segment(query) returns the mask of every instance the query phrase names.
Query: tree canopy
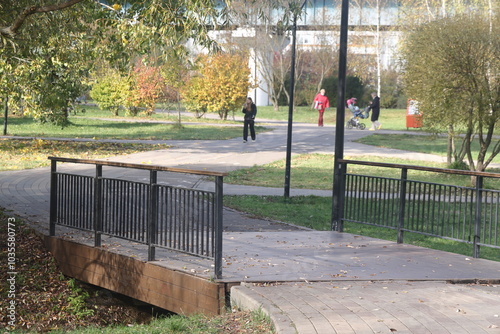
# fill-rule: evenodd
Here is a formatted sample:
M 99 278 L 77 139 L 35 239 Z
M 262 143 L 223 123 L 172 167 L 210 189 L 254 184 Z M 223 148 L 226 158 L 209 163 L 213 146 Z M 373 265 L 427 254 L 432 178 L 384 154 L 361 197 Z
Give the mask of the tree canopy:
M 53 121 L 57 123 L 64 123 L 73 101 L 87 90 L 88 73 L 92 71 L 95 64 L 104 62 L 125 72 L 132 71 L 135 60 L 142 55 L 153 53 L 160 54 L 182 53 L 184 43 L 188 38 L 209 49 L 216 49 L 216 44 L 208 35 L 208 30 L 221 20 L 221 11 L 217 10 L 215 0 L 117 0 L 116 3 L 92 0 L 6 0 L 0 3 L 0 83 L 10 83 L 1 86 L 0 97 L 10 96 L 9 103 L 14 104 L 24 103 L 23 109 L 43 121 Z
M 458 15 L 453 17 L 436 20 L 420 26 L 409 34 L 405 40 L 401 55 L 404 62 L 404 80 L 408 96 L 419 101 L 420 108 L 423 112 L 425 125 L 439 132 L 445 132 L 451 128 L 460 139 L 462 143 L 455 153 L 455 160 L 467 160 L 471 170 L 483 171 L 500 150 L 500 141 L 493 137 L 495 127 L 499 125 L 500 87 L 499 75 L 500 65 L 500 31 L 498 25 L 492 25 L 484 16 Z M 473 157 L 471 151 L 472 140 L 479 140 L 480 148 L 478 156 Z
M 201 56 L 199 60 L 199 70 L 186 85 L 183 93 L 183 97 L 188 109 L 197 112 L 209 112 L 218 113 L 221 119 L 226 119 L 229 112 L 234 111 L 242 107 L 249 89 L 252 86 L 250 82 L 250 70 L 247 64 L 247 59 L 239 55 L 235 55 L 227 53 L 220 53 L 213 56 Z

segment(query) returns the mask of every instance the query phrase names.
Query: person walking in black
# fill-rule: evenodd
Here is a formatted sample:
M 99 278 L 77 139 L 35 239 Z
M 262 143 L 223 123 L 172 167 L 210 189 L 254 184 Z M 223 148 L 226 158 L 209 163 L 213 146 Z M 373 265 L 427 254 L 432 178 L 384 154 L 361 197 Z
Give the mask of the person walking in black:
M 248 97 L 245 104 L 244 105 L 242 111 L 245 114 L 244 117 L 243 142 L 245 143 L 247 142 L 248 134 L 248 128 L 250 128 L 250 134 L 253 142 L 254 140 L 255 142 L 256 137 L 254 125 L 254 121 L 257 113 L 257 108 L 250 97 Z
M 373 99 L 369 107 L 372 111 L 371 118 L 372 125 L 370 129 L 368 130 L 379 130 L 382 126 L 380 122 L 378 121 L 380 113 L 380 99 L 374 91 L 371 95 Z

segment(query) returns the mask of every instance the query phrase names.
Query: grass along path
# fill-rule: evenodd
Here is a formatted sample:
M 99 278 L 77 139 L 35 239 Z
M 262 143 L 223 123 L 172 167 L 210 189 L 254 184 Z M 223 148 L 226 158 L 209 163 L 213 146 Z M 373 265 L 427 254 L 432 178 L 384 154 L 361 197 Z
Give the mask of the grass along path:
M 51 124 L 41 124 L 28 117 L 10 117 L 8 125 L 8 135 L 12 136 L 46 138 L 46 137 L 69 138 L 116 139 L 164 140 L 224 140 L 242 136 L 242 127 L 234 126 L 192 125 L 183 125 L 160 123 L 135 121 L 131 122 L 127 121 L 112 121 L 81 117 L 76 117 L 70 118 L 70 124 L 64 128 Z M 268 131 L 265 127 L 257 126 L 256 132 Z
M 52 156 L 87 159 L 96 159 L 119 155 L 170 148 L 164 144 L 139 144 L 117 143 L 89 142 L 65 141 L 54 141 L 39 139 L 28 140 L 6 139 L 0 141 L 0 150 L 2 158 L 0 161 L 0 171 L 13 170 L 21 170 L 49 166 L 50 162 L 47 157 Z
M 110 118 L 118 120 L 130 119 L 141 120 L 152 120 L 178 122 L 179 116 L 178 111 L 170 110 L 162 106 L 158 106 L 157 112 L 150 116 L 139 114 L 136 116 L 127 116 L 124 112 L 120 112 L 120 116 L 114 116 L 111 112 L 101 110 L 95 106 L 91 105 L 85 105 L 78 108 L 86 111 L 76 113 L 77 117 L 92 118 Z M 407 130 L 406 125 L 406 109 L 383 109 L 381 112 L 381 122 L 383 122 L 384 129 L 397 130 Z M 183 108 L 181 116 L 181 123 L 188 122 L 206 123 L 237 124 L 242 123 L 233 121 L 234 117 L 241 117 L 242 113 L 238 110 L 233 113 L 229 113 L 227 120 L 222 120 L 218 118 L 216 114 L 206 114 L 198 118 L 185 114 Z M 257 124 L 260 120 L 275 120 L 287 122 L 288 118 L 288 106 L 281 106 L 277 111 L 271 106 L 259 106 L 256 120 Z M 294 110 L 293 122 L 317 124 L 318 114 L 317 110 L 302 106 L 297 106 Z M 325 112 L 324 116 L 325 124 L 332 125 L 336 123 L 336 108 L 328 108 Z M 349 110 L 346 110 L 346 120 L 352 116 Z M 370 124 L 369 120 L 362 120 L 366 125 Z M 420 129 L 410 129 L 420 132 Z
M 306 154 L 292 157 L 291 164 L 291 171 L 290 180 L 292 188 L 301 189 L 309 189 L 328 190 L 332 189 L 333 181 L 333 155 L 323 154 Z M 224 178 L 224 183 L 270 187 L 282 187 L 285 173 L 285 166 L 286 160 L 282 159 L 268 164 L 234 171 Z M 408 179 L 439 183 L 453 184 L 460 186 L 470 186 L 470 177 L 455 175 L 449 175 L 419 171 L 409 171 Z M 347 172 L 384 177 L 399 178 L 401 172 L 397 169 L 366 166 L 350 165 Z M 369 156 L 356 156 L 355 160 L 376 161 L 381 162 L 424 166 L 440 168 L 446 168 L 446 164 L 434 162 L 416 161 L 411 160 Z M 485 186 L 494 189 L 500 189 L 500 180 L 485 180 Z M 491 172 L 500 172 L 500 169 L 490 169 Z M 351 159 L 347 155 L 346 159 Z
M 415 135 L 407 134 L 375 134 L 358 139 L 356 142 L 363 144 L 394 149 L 398 149 L 415 152 L 432 154 L 442 156 L 446 156 L 447 146 L 447 138 L 442 136 L 428 135 L 422 135 L 418 136 L 418 140 L 416 140 Z M 477 140 L 472 143 L 472 154 L 474 158 L 478 156 L 479 143 Z M 492 163 L 500 163 L 500 156 L 497 155 L 494 159 Z

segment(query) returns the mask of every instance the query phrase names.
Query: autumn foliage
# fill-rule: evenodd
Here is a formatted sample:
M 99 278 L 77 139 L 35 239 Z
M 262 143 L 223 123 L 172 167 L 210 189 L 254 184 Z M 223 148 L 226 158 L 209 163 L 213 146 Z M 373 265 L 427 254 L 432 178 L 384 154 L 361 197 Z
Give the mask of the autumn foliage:
M 226 119 L 229 112 L 237 110 L 242 106 L 249 90 L 253 86 L 250 82 L 250 72 L 247 62 L 247 58 L 242 55 L 238 55 L 225 53 L 220 53 L 213 56 L 201 56 L 198 60 L 198 71 L 187 83 L 182 91 L 183 99 L 188 110 L 200 113 L 209 112 L 214 113 L 218 113 L 221 119 Z
M 133 72 L 133 83 L 134 81 L 133 89 L 130 96 L 130 104 L 132 107 L 144 109 L 145 114 L 150 115 L 154 112 L 155 104 L 162 95 L 165 88 L 165 82 L 161 75 L 159 67 L 145 64 L 141 61 L 138 61 Z

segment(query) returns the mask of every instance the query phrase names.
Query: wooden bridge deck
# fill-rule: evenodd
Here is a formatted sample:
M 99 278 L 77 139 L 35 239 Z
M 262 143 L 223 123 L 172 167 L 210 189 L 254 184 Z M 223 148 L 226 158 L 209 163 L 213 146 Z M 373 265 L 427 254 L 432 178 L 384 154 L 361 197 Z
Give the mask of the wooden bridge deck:
M 147 246 L 103 235 L 102 248 L 92 247 L 93 238 L 91 233 L 67 229 L 56 237 L 45 237 L 47 248 L 51 251 L 64 274 L 95 285 L 120 293 L 179 314 L 199 314 L 214 315 L 224 312 L 231 288 L 244 282 L 317 282 L 340 281 L 411 280 L 435 280 L 454 281 L 497 280 L 500 275 L 500 263 L 481 259 L 475 259 L 461 255 L 349 234 L 326 231 L 282 231 L 224 232 L 224 255 L 222 279 L 214 280 L 213 261 L 189 255 L 158 248 L 156 252 L 157 261 L 147 262 Z

